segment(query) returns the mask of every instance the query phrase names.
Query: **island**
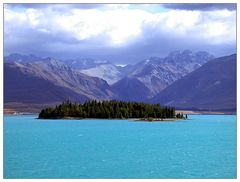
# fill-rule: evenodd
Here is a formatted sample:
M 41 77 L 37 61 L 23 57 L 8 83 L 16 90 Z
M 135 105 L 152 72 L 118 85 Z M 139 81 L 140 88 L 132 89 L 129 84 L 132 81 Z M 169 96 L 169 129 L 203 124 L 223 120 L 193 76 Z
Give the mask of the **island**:
M 175 114 L 175 107 L 163 107 L 158 104 L 150 104 L 135 102 L 129 102 L 113 100 L 107 101 L 102 101 L 90 100 L 92 101 L 87 101 L 83 104 L 79 103 L 73 103 L 69 101 L 64 102 L 60 105 L 56 105 L 55 108 L 49 107 L 41 110 L 39 114 L 38 119 L 85 119 L 89 118 L 100 119 L 138 119 L 144 121 L 162 121 L 165 119 L 186 119 L 188 115 L 179 114 L 181 113 Z

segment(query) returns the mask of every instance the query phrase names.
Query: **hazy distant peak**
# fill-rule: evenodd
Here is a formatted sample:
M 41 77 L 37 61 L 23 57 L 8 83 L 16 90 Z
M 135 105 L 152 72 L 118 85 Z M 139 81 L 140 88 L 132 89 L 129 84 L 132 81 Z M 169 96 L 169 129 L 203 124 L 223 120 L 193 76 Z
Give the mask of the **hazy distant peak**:
M 36 56 L 32 54 L 28 55 L 23 55 L 18 53 L 14 53 L 7 56 L 4 56 L 4 61 L 7 62 L 26 62 L 39 61 L 43 60 L 43 58 Z
M 205 51 L 202 51 L 194 52 L 190 50 L 185 50 L 181 51 L 177 50 L 178 51 L 172 51 L 165 59 L 164 57 L 165 62 L 169 62 L 168 61 L 177 63 L 177 62 L 181 61 L 182 62 L 191 62 L 200 63 L 204 63 L 209 60 L 214 59 L 214 56 Z
M 105 60 L 95 60 L 94 63 L 99 64 L 111 64 L 109 61 Z

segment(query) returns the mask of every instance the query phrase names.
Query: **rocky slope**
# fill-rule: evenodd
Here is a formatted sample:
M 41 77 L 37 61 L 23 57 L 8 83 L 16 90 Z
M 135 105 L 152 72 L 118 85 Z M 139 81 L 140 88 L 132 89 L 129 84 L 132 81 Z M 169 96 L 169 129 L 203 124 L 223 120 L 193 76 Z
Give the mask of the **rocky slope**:
M 139 91 L 135 90 L 140 87 L 145 90 L 140 91 L 145 94 L 137 96 L 141 101 L 145 101 L 150 98 L 154 96 L 167 87 L 175 81 L 179 79 L 198 68 L 205 63 L 213 58 L 213 56 L 206 52 L 198 52 L 194 53 L 188 50 L 183 51 L 176 51 L 172 52 L 165 58 L 160 58 L 154 57 L 147 60 L 141 62 L 134 66 L 134 68 L 132 72 L 124 78 L 113 85 L 113 89 L 117 92 L 120 98 L 124 100 L 127 98 L 130 100 L 135 100 L 136 95 Z M 136 79 L 138 82 L 138 87 L 131 87 L 136 83 Z M 126 88 L 128 91 L 128 95 L 126 95 Z M 132 93 L 132 97 L 130 96 Z
M 193 108 L 201 109 L 220 110 L 236 110 L 236 54 L 233 55 L 227 56 L 215 59 L 210 61 L 201 67 L 182 78 L 178 80 L 158 94 L 151 100 L 151 102 L 158 103 L 165 105 L 174 106 L 180 108 L 192 109 Z
M 25 63 L 18 62 L 6 63 L 4 65 L 4 97 L 6 102 L 10 101 L 13 102 L 24 101 L 28 100 L 32 102 L 37 102 L 44 101 L 38 96 L 41 95 L 52 100 L 65 100 L 65 97 L 75 101 L 80 101 L 88 99 L 96 99 L 100 100 L 105 99 L 110 99 L 114 97 L 110 87 L 105 80 L 95 77 L 91 77 L 75 71 L 68 66 L 61 62 L 50 58 L 48 60 Z M 60 97 L 55 97 L 54 94 L 57 96 L 62 96 Z M 20 99 L 25 97 L 26 99 Z M 24 95 L 24 97 L 19 97 Z

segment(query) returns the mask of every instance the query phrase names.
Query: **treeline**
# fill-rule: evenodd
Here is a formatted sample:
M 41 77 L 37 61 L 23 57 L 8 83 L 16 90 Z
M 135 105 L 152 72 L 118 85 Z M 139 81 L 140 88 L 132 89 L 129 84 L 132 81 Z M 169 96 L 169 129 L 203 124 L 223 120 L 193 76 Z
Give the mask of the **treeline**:
M 83 104 L 73 103 L 69 101 L 61 103 L 63 104 L 58 105 L 54 108 L 47 108 L 42 110 L 39 114 L 39 119 L 57 119 L 70 117 L 81 118 L 106 118 L 110 119 L 119 118 L 172 118 L 176 117 L 175 112 L 175 108 L 171 107 L 162 107 L 158 104 L 151 104 L 132 102 L 126 102 L 113 100 L 109 101 L 101 101 L 91 100 L 93 101 L 88 101 Z M 179 117 L 181 116 L 176 115 Z

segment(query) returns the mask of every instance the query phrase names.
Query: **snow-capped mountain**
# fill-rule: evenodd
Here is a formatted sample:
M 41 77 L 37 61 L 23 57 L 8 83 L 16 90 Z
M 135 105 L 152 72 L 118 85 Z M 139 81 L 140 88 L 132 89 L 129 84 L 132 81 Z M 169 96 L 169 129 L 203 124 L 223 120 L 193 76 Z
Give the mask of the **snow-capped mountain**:
M 234 111 L 236 108 L 236 54 L 222 57 L 209 61 L 201 67 L 175 82 L 151 99 L 151 102 L 155 103 L 159 103 L 184 109 L 193 109 L 193 108 L 209 110 L 225 110 Z
M 141 83 L 147 88 L 146 94 L 138 98 L 143 101 L 147 99 L 152 97 L 171 84 L 175 81 L 179 79 L 198 68 L 205 63 L 210 60 L 214 58 L 213 56 L 208 53 L 203 51 L 194 53 L 188 50 L 183 51 L 176 51 L 172 52 L 165 58 L 153 57 L 143 61 L 134 66 L 135 69 L 126 77 L 113 85 L 113 87 L 120 96 L 121 99 L 124 99 L 125 97 L 129 98 L 131 96 L 124 96 L 125 91 L 124 90 L 133 88 L 128 92 L 134 94 L 134 97 L 136 97 L 135 93 L 136 91 L 133 87 L 127 88 L 126 85 L 131 85 L 132 80 L 136 84 L 136 79 Z M 119 89 L 123 87 L 123 90 Z M 123 82 L 127 82 L 127 84 Z
M 129 69 L 109 63 L 105 63 L 101 64 L 89 69 L 85 69 L 79 70 L 81 72 L 89 76 L 93 76 L 101 78 L 105 80 L 111 85 L 115 83 L 121 79 L 128 74 L 131 70 L 132 69 Z
M 5 68 L 10 71 L 13 78 L 15 71 L 19 76 L 19 77 L 24 79 L 20 81 L 17 76 L 16 78 L 11 80 L 12 85 L 17 85 L 21 88 L 23 87 L 16 83 L 22 83 L 22 85 L 26 85 L 27 79 L 38 78 L 37 84 L 40 82 L 49 85 L 54 88 L 52 94 L 63 95 L 66 93 L 76 99 L 78 94 L 79 98 L 104 100 L 105 99 L 116 99 L 136 101 L 146 101 L 159 93 L 174 82 L 200 67 L 213 58 L 213 56 L 206 52 L 194 52 L 187 50 L 183 51 L 176 51 L 172 52 L 165 58 L 152 57 L 142 61 L 134 65 L 118 66 L 106 61 L 95 61 L 91 59 L 79 59 L 64 61 L 57 60 L 53 58 L 41 58 L 33 55 L 27 56 L 18 54 L 10 55 L 4 58 Z M 59 93 L 59 89 L 57 92 L 55 87 L 67 89 L 67 91 Z M 18 94 L 19 89 L 15 88 L 5 92 L 11 93 L 15 89 L 17 92 L 11 95 Z M 27 84 L 29 89 L 34 86 L 32 82 L 31 84 Z M 7 83 L 9 75 L 7 71 L 8 76 L 4 79 Z M 9 89 L 9 83 L 5 88 Z
M 181 69 L 183 72 L 188 73 L 198 68 L 202 65 L 206 63 L 208 61 L 215 58 L 214 57 L 214 56 L 205 51 L 200 51 L 195 53 L 189 50 L 185 50 L 183 51 L 174 51 L 170 53 L 167 57 L 163 59 L 163 63 L 169 65 L 170 65 L 176 69 Z
M 75 59 L 71 59 L 63 60 L 64 63 L 74 69 L 81 70 L 83 70 L 93 68 L 100 65 L 104 64 L 108 64 L 109 62 L 105 60 L 94 60 L 90 58 L 77 58 Z
M 76 71 L 71 68 L 60 61 L 51 58 L 47 59 L 49 60 L 24 63 L 18 62 L 4 63 L 4 82 L 5 96 L 4 94 L 5 101 L 17 102 L 21 102 L 21 97 L 15 100 L 11 98 L 18 96 L 24 95 L 23 91 L 26 92 L 24 97 L 27 100 L 32 100 L 38 102 L 42 101 L 36 96 L 41 94 L 41 97 L 47 97 L 51 95 L 49 98 L 49 102 L 55 94 L 59 96 L 58 98 L 72 98 L 73 101 L 92 99 L 102 100 L 114 98 L 114 94 L 110 91 L 112 90 L 105 80 L 95 77 L 91 77 L 84 74 Z M 48 85 L 46 88 L 39 88 L 39 92 L 36 88 L 41 86 L 41 84 Z M 30 94 L 25 89 L 29 90 Z M 34 83 L 30 81 L 35 80 Z M 61 102 L 61 99 L 57 100 Z

